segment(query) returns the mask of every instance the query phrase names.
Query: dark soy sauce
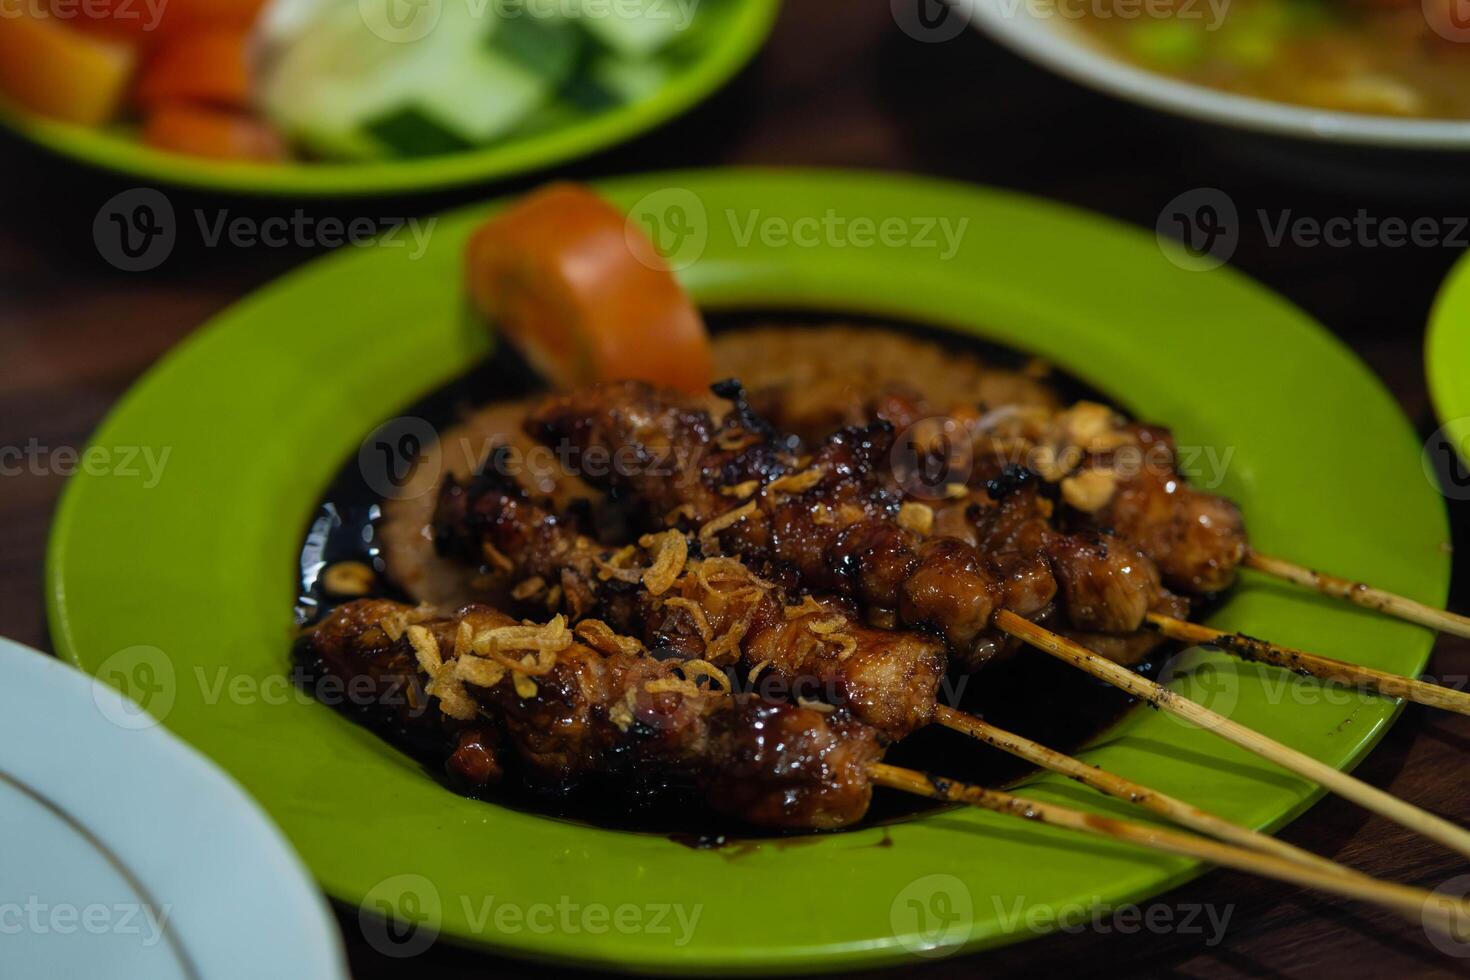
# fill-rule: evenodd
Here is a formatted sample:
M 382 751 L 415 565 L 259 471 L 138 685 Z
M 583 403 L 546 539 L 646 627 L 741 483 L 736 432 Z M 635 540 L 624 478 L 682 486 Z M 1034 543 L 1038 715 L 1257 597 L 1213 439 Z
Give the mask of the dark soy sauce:
M 1118 721 L 1136 700 L 1050 657 L 1024 650 L 971 676 L 950 676 L 941 692 L 941 701 L 1061 751 L 1072 752 Z M 573 791 L 539 791 L 528 787 L 511 772 L 501 786 L 467 795 L 556 818 L 624 830 L 663 834 L 692 847 L 725 847 L 730 854 L 740 854 L 740 840 L 783 836 L 751 827 L 709 810 L 697 796 L 654 775 L 632 786 L 627 779 L 583 782 Z M 369 485 L 355 456 L 342 467 L 324 493 L 306 528 L 298 566 L 296 612 L 297 625 L 308 626 L 348 598 L 332 595 L 323 585 L 322 571 L 339 562 L 360 562 L 378 573 L 374 596 L 412 601 L 387 577 L 376 525 L 381 516 L 380 495 Z M 990 787 L 1010 786 L 1032 774 L 1035 768 L 1001 751 L 933 725 L 892 747 L 884 761 Z M 441 432 L 490 402 L 522 398 L 543 388 L 539 378 L 514 351 L 501 345 L 491 357 L 431 395 L 398 413 L 399 417 L 422 419 Z M 948 348 L 976 354 L 992 365 L 1017 369 L 1028 359 L 1023 354 L 951 331 L 904 324 L 902 330 Z M 861 827 L 900 820 L 949 805 L 879 790 Z M 769 323 L 796 325 L 834 322 L 835 315 L 764 313 L 721 314 L 710 319 L 715 331 Z M 427 774 L 455 792 L 464 792 L 444 775 L 442 758 L 363 717 L 359 719 L 421 762 Z M 1107 400 L 1079 382 L 1055 372 L 1047 381 L 1067 399 Z M 1165 646 L 1137 670 L 1152 677 L 1170 649 Z M 894 328 L 893 321 L 843 315 L 842 322 Z M 303 681 L 310 687 L 313 665 L 300 664 Z

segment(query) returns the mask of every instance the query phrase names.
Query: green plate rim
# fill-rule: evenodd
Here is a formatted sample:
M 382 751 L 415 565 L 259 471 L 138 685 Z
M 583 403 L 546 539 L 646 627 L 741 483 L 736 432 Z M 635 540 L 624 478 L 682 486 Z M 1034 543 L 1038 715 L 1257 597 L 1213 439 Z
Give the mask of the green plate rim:
M 1390 471 L 1417 458 L 1418 440 L 1381 382 L 1344 345 L 1300 311 L 1261 286 L 1228 269 L 1193 274 L 1169 266 L 1148 235 L 1105 219 L 1028 197 L 949 182 L 852 171 L 746 169 L 671 173 L 630 177 L 599 183 L 600 188 L 620 203 L 634 201 L 655 190 L 680 186 L 719 202 L 723 193 L 765 208 L 773 195 L 781 202 L 841 201 L 879 210 L 885 201 L 945 208 L 937 213 L 962 214 L 973 208 L 992 217 L 1024 219 L 1054 231 L 1068 231 L 1091 244 L 1110 243 L 1117 254 L 1095 256 L 1103 266 L 1122 257 L 1141 263 L 1152 248 L 1159 264 L 1143 277 L 1155 286 L 1175 285 L 1186 293 L 1205 288 L 1238 297 L 1281 321 L 1274 325 L 1291 332 L 1290 342 L 1333 364 L 1331 373 L 1364 401 L 1364 432 L 1381 430 L 1388 440 L 1381 446 Z M 532 959 L 658 972 L 688 971 L 740 973 L 772 969 L 820 971 L 909 960 L 921 934 L 893 929 L 892 934 L 769 946 L 747 940 L 674 951 L 645 944 L 589 942 L 585 936 L 549 940 L 524 935 L 488 937 L 447 919 L 441 933 L 448 939 Z M 778 264 L 752 257 L 730 264 L 718 256 L 695 263 L 685 274 L 701 302 L 711 307 L 756 306 L 831 308 L 835 304 L 851 312 L 900 314 L 921 303 L 909 282 L 885 302 L 870 302 L 874 288 L 860 279 L 822 279 L 824 265 L 844 266 L 844 275 L 878 268 L 849 250 L 842 259 L 818 248 L 820 255 L 789 251 Z M 1417 672 L 1426 664 L 1434 636 L 1427 630 L 1374 616 L 1297 591 L 1284 591 L 1253 579 L 1211 619 L 1226 628 L 1245 628 L 1235 620 L 1253 609 L 1284 607 L 1317 630 L 1323 621 L 1341 625 L 1332 636 L 1341 644 L 1360 643 L 1361 649 L 1402 671 Z M 342 253 L 323 258 L 287 275 L 228 310 L 164 358 L 115 407 L 92 440 L 102 446 L 180 366 L 204 356 L 237 318 L 245 318 L 321 275 L 335 275 L 350 264 L 368 261 L 363 255 Z M 932 857 L 936 832 L 950 845 L 959 829 L 1007 833 L 1008 823 L 987 813 L 942 813 L 881 830 L 874 828 L 823 839 L 807 847 L 761 846 L 742 875 L 784 873 L 786 869 L 770 863 L 772 853 L 823 852 L 858 860 L 857 856 L 903 850 L 906 844 Z M 1443 503 L 1409 481 L 1404 485 L 1427 506 L 1393 514 L 1396 527 L 1413 524 L 1412 541 L 1395 542 L 1395 551 L 1374 557 L 1385 560 L 1378 581 L 1430 603 L 1442 603 L 1448 589 L 1450 563 L 1442 545 L 1449 535 Z M 47 599 L 55 646 L 62 657 L 86 669 L 98 665 L 77 642 L 67 588 L 73 554 L 71 535 L 83 514 L 84 496 L 98 484 L 92 477 L 75 477 L 68 483 L 57 513 L 47 560 Z M 1130 856 L 1126 866 L 1137 874 L 1112 883 L 1102 897 L 1115 906 L 1158 894 L 1203 872 L 1199 864 L 1174 859 L 1147 860 Z M 1401 706 L 1378 701 L 1358 706 L 1327 735 L 1348 729 L 1353 734 L 1349 745 L 1338 741 L 1331 762 L 1350 769 L 1379 741 Z M 1247 821 L 1265 829 L 1280 827 L 1309 806 L 1322 790 L 1288 776 L 1267 780 L 1255 774 L 1250 785 L 1264 795 L 1282 794 L 1266 814 L 1254 813 Z M 1163 722 L 1156 713 L 1137 712 L 1082 754 L 1091 761 L 1110 760 L 1146 725 Z M 353 874 L 305 848 L 302 854 L 329 892 L 346 902 L 359 902 L 365 892 L 348 884 Z M 1027 792 L 1044 799 L 1075 803 L 1070 783 L 1044 776 L 1031 782 Z M 1325 712 L 1322 703 L 1271 714 L 1258 726 L 1298 725 Z M 1292 533 L 1266 512 L 1252 526 L 1259 540 L 1274 549 Z M 1042 838 L 1042 855 L 1057 854 L 1054 832 L 1029 827 L 1009 835 L 1023 858 L 1034 834 Z M 964 943 L 965 950 L 992 947 L 1027 937 L 1027 930 L 1010 928 Z M 1252 692 L 1262 670 L 1226 663 L 1223 677 L 1244 677 L 1236 686 L 1239 693 Z M 1023 322 L 981 332 L 993 338 L 1007 330 L 1012 339 L 1036 328 L 1021 304 L 1015 307 Z M 1062 364 L 1088 380 L 1088 350 L 1079 350 Z M 1240 762 L 1216 742 L 1210 742 L 1212 759 L 1226 771 Z M 718 855 L 701 855 L 701 871 L 715 882 L 722 866 Z M 483 214 L 487 206 L 473 206 L 445 216 L 446 224 Z M 1105 847 L 1092 851 L 1089 867 L 1102 867 L 1117 854 Z M 999 235 L 1004 253 L 1020 247 L 1015 232 Z M 1182 745 L 1203 734 L 1180 728 L 1170 733 Z M 1361 545 L 1341 535 L 1332 545 L 1352 554 Z M 871 846 L 891 832 L 898 846 L 879 851 Z M 607 842 L 608 832 L 578 829 L 587 840 Z M 942 289 L 952 272 L 917 284 Z M 1399 556 L 1411 543 L 1420 548 L 1413 562 Z M 92 557 L 91 542 L 74 551 L 81 561 Z M 1008 300 L 1037 298 L 1024 287 Z M 1099 293 L 1096 304 L 1118 303 L 1118 298 Z M 393 409 L 384 405 L 382 414 L 362 421 L 371 426 Z M 970 856 L 950 854 L 957 870 Z M 1362 487 L 1363 494 L 1383 493 L 1381 485 Z M 943 318 L 924 314 L 920 318 L 944 326 Z M 1027 870 L 1041 876 L 1044 858 Z M 513 820 L 513 815 L 494 807 L 499 819 Z M 836 289 L 839 281 L 851 288 L 854 296 Z M 411 403 L 406 391 L 393 405 Z M 1105 269 L 1101 286 L 1114 286 Z M 695 861 L 687 851 L 674 860 Z M 771 291 L 773 281 L 786 284 L 777 292 Z M 1109 804 L 1093 800 L 1090 804 L 1106 810 Z M 879 250 L 879 258 L 902 261 Z M 1200 310 L 1205 325 L 1212 313 Z M 1293 643 L 1292 635 L 1272 637 Z M 1208 796 L 1208 784 L 1195 789 Z M 419 379 L 418 388 L 434 387 Z M 292 837 L 289 820 L 282 825 Z
M 774 24 L 783 0 L 730 0 L 738 6 L 728 14 L 729 23 L 705 53 L 650 97 L 566 125 L 461 153 L 419 159 L 356 164 L 300 163 L 257 165 L 204 161 L 151 149 L 125 134 L 46 119 L 0 102 L 0 124 L 24 140 L 88 166 L 174 186 L 258 196 L 304 195 L 321 198 L 350 198 L 381 194 L 427 192 L 504 179 L 565 163 L 626 142 L 692 109 L 736 75 L 759 52 Z
M 1430 397 L 1437 419 L 1465 460 L 1470 463 L 1470 312 L 1470 250 L 1454 264 L 1441 287 L 1432 306 L 1424 343 L 1424 356 Z

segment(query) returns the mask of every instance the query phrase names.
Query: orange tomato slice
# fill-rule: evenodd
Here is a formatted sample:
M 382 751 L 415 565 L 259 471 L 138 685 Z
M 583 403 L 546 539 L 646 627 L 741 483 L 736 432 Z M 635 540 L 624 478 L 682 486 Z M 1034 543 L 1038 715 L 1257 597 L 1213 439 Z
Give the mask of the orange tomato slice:
M 561 387 L 614 379 L 642 380 L 690 392 L 704 391 L 713 379 L 713 360 L 708 334 L 700 314 L 650 241 L 609 203 L 582 186 L 560 182 L 540 189 L 486 222 L 472 235 L 467 252 L 467 276 L 473 302 L 546 379 Z
M 185 34 L 218 28 L 246 29 L 253 23 L 264 4 L 264 0 L 84 0 L 50 0 L 51 13 L 84 31 L 127 40 L 144 47 Z
M 134 91 L 134 102 L 145 108 L 173 101 L 198 101 L 216 105 L 244 108 L 250 105 L 252 75 L 247 54 L 247 32 L 237 29 L 221 28 L 182 35 L 168 40 L 148 54 Z
M 0 15 L 0 94 L 26 109 L 45 116 L 84 125 L 99 125 L 109 120 L 118 109 L 135 63 L 135 53 L 128 46 L 76 32 L 60 19 L 28 11 L 27 5 L 19 5 L 15 11 Z
M 286 148 L 280 136 L 266 124 L 255 118 L 235 111 L 187 103 L 170 103 L 157 108 L 146 119 L 142 140 L 148 145 L 171 152 L 220 160 L 252 162 L 274 162 L 286 158 Z

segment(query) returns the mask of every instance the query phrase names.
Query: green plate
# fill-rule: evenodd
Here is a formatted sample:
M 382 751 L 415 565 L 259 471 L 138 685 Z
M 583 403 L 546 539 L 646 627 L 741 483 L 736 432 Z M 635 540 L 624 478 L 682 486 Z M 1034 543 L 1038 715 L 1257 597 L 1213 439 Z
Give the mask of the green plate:
M 93 128 L 58 122 L 0 104 L 0 124 L 39 145 L 82 162 L 152 181 L 246 194 L 279 195 L 350 196 L 439 190 L 547 168 L 619 144 L 657 126 L 704 100 L 746 64 L 767 37 L 781 0 L 708 0 L 698 5 L 698 21 L 683 46 L 680 64 L 666 85 L 648 97 L 602 113 L 570 119 L 552 127 L 465 152 L 414 159 L 366 163 L 287 163 L 276 165 L 231 164 L 158 151 L 140 143 L 134 130 L 126 127 Z
M 426 255 L 415 263 L 401 249 L 355 250 L 315 262 L 240 303 L 170 355 L 124 399 L 93 439 L 117 460 L 124 446 L 170 452 L 159 480 L 100 472 L 72 480 L 54 526 L 49 572 L 53 636 L 60 653 L 155 707 L 167 725 L 231 771 L 273 815 L 331 895 L 432 923 L 447 937 L 519 955 L 650 970 L 833 969 L 1015 941 L 1073 921 L 1094 904 L 1112 907 L 1153 895 L 1200 872 L 1199 866 L 971 810 L 944 811 L 890 826 L 713 851 L 694 850 L 662 837 L 588 828 L 459 798 L 425 776 L 418 765 L 334 711 L 271 687 L 287 666 L 295 562 L 302 530 L 327 482 L 373 428 L 486 355 L 491 340 L 462 317 L 460 249 L 487 207 L 444 217 Z M 945 183 L 840 172 L 711 170 L 608 181 L 601 189 L 643 221 L 658 218 L 687 286 L 707 309 L 792 308 L 902 316 L 1042 353 L 1148 418 L 1170 421 L 1183 447 L 1207 447 L 1228 463 L 1220 489 L 1242 502 L 1258 545 L 1440 605 L 1450 576 L 1445 511 L 1420 469 L 1417 439 L 1389 396 L 1363 365 L 1300 311 L 1232 271 L 1188 272 L 1170 263 L 1149 235 L 1034 199 Z M 1278 827 L 1314 800 L 1315 787 L 1158 711 L 1136 710 L 1087 750 L 1086 758 L 1255 827 Z M 1170 683 L 1333 766 L 1353 766 L 1386 730 L 1397 706 L 1204 654 Z M 1422 669 L 1433 639 L 1429 631 L 1249 577 L 1212 616 L 1212 622 L 1408 674 Z M 1118 811 L 1063 779 L 1036 778 L 1028 793 Z M 550 923 L 545 916 L 563 906 L 603 910 Z M 598 918 L 625 906 L 621 929 Z M 699 921 L 686 938 L 676 912 Z
M 1446 440 L 1458 450 L 1463 460 L 1470 462 L 1470 252 L 1456 264 L 1441 290 L 1432 309 L 1425 347 L 1425 358 L 1431 398 Z M 1438 462 L 1442 476 L 1449 473 L 1442 460 Z M 1460 500 L 1470 493 L 1466 488 L 1458 488 Z

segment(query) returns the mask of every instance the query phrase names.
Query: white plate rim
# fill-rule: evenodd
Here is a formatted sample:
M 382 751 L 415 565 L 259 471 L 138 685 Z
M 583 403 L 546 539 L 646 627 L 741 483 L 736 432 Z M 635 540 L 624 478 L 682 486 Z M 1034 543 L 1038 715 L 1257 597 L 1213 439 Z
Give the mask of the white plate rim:
M 185 972 L 213 980 L 219 977 L 269 977 L 273 980 L 349 980 L 342 938 L 326 900 L 280 831 L 236 782 L 194 749 L 180 741 L 113 688 L 42 652 L 0 636 L 0 776 L 84 834 L 148 896 L 174 909 L 167 927 Z M 120 832 L 119 827 L 141 819 L 160 836 L 206 819 L 221 845 L 187 860 L 161 860 L 154 841 Z M 224 931 L 238 935 L 243 942 L 227 949 L 203 940 Z M 193 903 L 206 895 L 222 899 L 208 905 L 224 914 L 201 913 Z M 132 719 L 121 726 L 109 718 Z

